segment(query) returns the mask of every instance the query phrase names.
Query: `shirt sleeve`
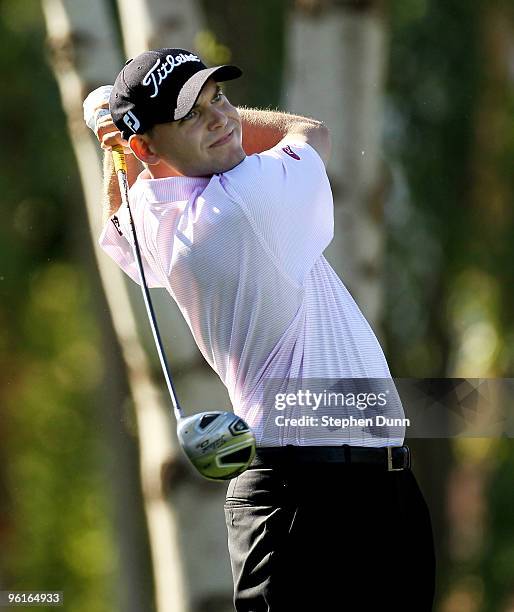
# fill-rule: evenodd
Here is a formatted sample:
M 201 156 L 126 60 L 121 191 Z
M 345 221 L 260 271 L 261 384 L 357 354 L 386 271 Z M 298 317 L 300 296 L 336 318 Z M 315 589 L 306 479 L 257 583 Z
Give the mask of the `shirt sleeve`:
M 333 196 L 324 164 L 315 149 L 305 142 L 297 142 L 292 138 L 290 142 L 282 141 L 270 150 L 249 156 L 237 167 L 221 176 L 221 184 L 228 194 L 237 200 L 244 209 L 253 226 L 288 275 L 301 285 L 317 260 L 332 240 L 334 228 Z
M 122 269 L 132 280 L 141 285 L 140 276 L 133 248 L 133 237 L 127 208 L 122 206 L 117 213 L 110 217 L 101 234 L 99 240 L 99 245 Z M 152 269 L 142 253 L 143 267 L 145 276 L 148 287 L 152 288 L 164 286 Z M 139 238 L 138 243 L 142 242 Z

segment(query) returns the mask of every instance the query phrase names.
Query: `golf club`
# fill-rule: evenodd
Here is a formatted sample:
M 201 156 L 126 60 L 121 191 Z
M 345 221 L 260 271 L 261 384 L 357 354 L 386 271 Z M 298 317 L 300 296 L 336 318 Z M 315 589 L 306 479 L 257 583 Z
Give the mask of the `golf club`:
M 140 249 L 128 195 L 129 191 L 125 155 L 122 146 L 112 146 L 112 157 L 118 180 L 122 206 L 127 206 L 133 240 L 133 250 L 141 280 L 140 284 L 146 309 L 167 387 L 173 406 L 173 410 L 177 423 L 177 436 L 182 449 L 191 462 L 201 475 L 210 480 L 228 480 L 245 471 L 255 456 L 255 438 L 250 428 L 245 421 L 230 411 L 212 411 L 199 413 L 186 417 L 179 403 L 162 343 L 153 306 L 145 277 Z M 94 131 L 97 118 L 101 112 L 107 109 L 94 110 L 109 99 L 111 86 L 103 86 L 90 93 L 84 102 L 84 118 L 88 126 Z

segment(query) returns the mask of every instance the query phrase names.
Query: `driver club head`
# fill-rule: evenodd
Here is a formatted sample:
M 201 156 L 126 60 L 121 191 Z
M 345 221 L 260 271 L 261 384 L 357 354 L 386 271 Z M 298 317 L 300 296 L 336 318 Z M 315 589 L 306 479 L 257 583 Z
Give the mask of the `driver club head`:
M 197 470 L 205 477 L 211 480 L 227 480 L 235 477 L 247 469 L 255 456 L 255 438 L 250 428 L 244 420 L 231 412 L 225 411 L 211 411 L 182 418 L 178 423 L 177 430 L 178 439 L 183 450 Z

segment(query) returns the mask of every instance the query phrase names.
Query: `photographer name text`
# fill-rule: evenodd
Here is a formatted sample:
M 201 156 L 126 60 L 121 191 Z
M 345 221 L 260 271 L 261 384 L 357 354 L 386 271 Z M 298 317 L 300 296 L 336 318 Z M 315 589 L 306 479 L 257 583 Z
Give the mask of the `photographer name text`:
M 345 418 L 336 417 L 325 415 L 318 417 L 308 415 L 304 415 L 300 417 L 287 417 L 284 415 L 277 415 L 275 418 L 275 424 L 279 427 L 289 426 L 298 427 L 318 427 L 318 426 L 347 428 L 352 427 L 410 427 L 410 420 L 407 418 L 389 418 L 382 415 L 378 415 L 371 417 L 356 418 L 352 416 Z

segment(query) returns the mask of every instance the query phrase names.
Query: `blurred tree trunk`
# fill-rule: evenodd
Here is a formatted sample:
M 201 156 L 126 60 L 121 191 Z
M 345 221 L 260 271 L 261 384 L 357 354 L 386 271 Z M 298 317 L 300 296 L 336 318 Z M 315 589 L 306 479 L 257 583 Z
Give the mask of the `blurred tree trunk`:
M 226 487 L 200 479 L 184 460 L 176 440 L 170 403 L 163 383 L 157 387 L 152 379 L 152 372 L 160 383 L 162 378 L 139 289 L 96 247 L 98 267 L 127 369 L 129 384 L 133 399 L 139 440 L 141 476 L 153 567 L 157 612 L 180 612 L 190 610 L 229 611 L 232 607 L 232 589 L 222 506 Z M 94 245 L 100 232 L 101 172 L 99 149 L 82 121 L 82 99 L 95 87 L 113 81 L 124 61 L 117 47 L 113 15 L 107 12 L 107 3 L 98 0 L 83 5 L 72 0 L 43 0 L 55 72 L 58 80 L 83 183 Z M 129 57 L 149 48 L 172 46 L 192 48 L 194 34 L 198 27 L 199 15 L 193 2 L 147 1 L 118 2 L 124 45 Z M 195 407 L 195 411 L 226 406 L 227 396 L 225 389 L 206 367 L 177 308 L 170 305 L 170 297 L 163 291 L 153 291 L 162 334 L 166 341 L 173 337 L 172 348 L 168 350 L 173 371 L 181 370 L 183 374 L 176 382 L 183 405 Z M 136 562 L 133 558 L 126 565 L 122 578 L 125 588 L 134 583 L 129 573 Z M 149 609 L 148 603 L 139 602 L 122 609 Z M 132 503 L 124 499 L 124 519 L 128 517 Z
M 172 506 L 180 548 L 188 609 L 197 611 L 222 612 L 232 610 L 232 584 L 227 546 L 223 507 L 226 486 L 200 479 L 187 465 L 172 459 L 162 465 L 165 491 Z M 180 47 L 201 52 L 199 34 L 206 29 L 199 3 L 189 0 L 176 0 L 172 3 L 165 0 L 133 0 L 129 3 L 119 0 L 117 4 L 122 30 L 123 45 L 127 57 L 131 57 L 149 48 Z M 204 361 L 180 312 L 165 290 L 153 292 L 164 339 L 172 339 L 167 351 L 176 380 L 180 398 L 185 410 L 191 413 L 211 409 L 225 409 L 231 405 L 226 389 Z M 155 369 L 160 373 L 160 368 L 148 324 L 142 334 Z M 138 320 L 146 320 L 139 292 L 137 298 Z
M 201 12 L 196 0 L 175 0 L 171 2 L 164 0 L 132 0 L 128 3 L 124 0 L 117 0 L 117 4 L 123 36 L 123 45 L 128 57 L 136 55 L 148 49 L 154 49 L 168 47 L 178 47 L 189 49 L 193 48 L 196 36 L 203 23 Z
M 84 125 L 82 117 L 82 100 L 89 91 L 102 84 L 111 82 L 121 63 L 111 18 L 104 3 L 98 0 L 85 4 L 69 1 L 43 0 L 43 10 L 47 26 L 52 65 L 56 76 L 82 181 L 91 231 L 104 291 L 112 313 L 117 315 L 103 327 L 114 327 L 128 367 L 129 383 L 134 398 L 140 439 L 141 474 L 154 561 L 157 536 L 153 525 L 158 519 L 157 515 L 165 516 L 169 512 L 159 500 L 160 484 L 154 474 L 159 474 L 160 462 L 149 455 L 149 434 L 156 453 L 169 457 L 170 447 L 165 431 L 157 394 L 149 377 L 148 365 L 139 345 L 135 324 L 121 272 L 109 263 L 96 246 L 100 230 L 102 181 L 100 152 Z M 124 479 L 116 480 L 115 494 L 118 507 L 120 558 L 121 608 L 136 611 L 148 606 L 148 594 L 140 587 L 148 571 L 140 565 L 146 560 L 136 543 L 138 533 L 143 527 L 133 512 L 135 505 L 127 474 Z M 118 391 L 120 386 L 114 374 L 121 370 L 112 362 L 112 350 L 106 363 L 109 367 L 109 392 L 104 400 L 108 410 L 118 411 L 126 399 Z M 118 472 L 126 463 L 121 443 L 122 435 L 117 427 L 107 427 L 118 461 Z M 170 584 L 174 574 L 170 561 Z M 157 593 L 161 586 L 156 578 Z M 179 589 L 175 601 L 180 602 Z M 106 423 L 113 422 L 106 416 Z
M 305 114 L 325 122 L 332 132 L 333 149 L 329 169 L 335 204 L 335 236 L 327 256 L 353 295 L 369 321 L 379 336 L 382 315 L 383 207 L 384 182 L 380 160 L 382 101 L 387 52 L 387 37 L 382 0 L 296 0 L 289 19 L 283 105 L 295 113 Z

